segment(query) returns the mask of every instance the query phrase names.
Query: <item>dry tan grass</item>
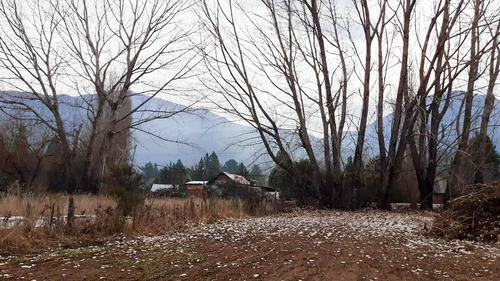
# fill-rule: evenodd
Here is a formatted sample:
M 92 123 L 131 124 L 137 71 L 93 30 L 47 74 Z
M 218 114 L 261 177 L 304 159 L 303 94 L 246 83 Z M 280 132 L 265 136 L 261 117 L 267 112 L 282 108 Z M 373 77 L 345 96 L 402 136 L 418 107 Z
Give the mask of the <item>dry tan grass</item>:
M 66 215 L 68 206 L 69 195 L 61 194 L 41 194 L 37 195 L 20 196 L 10 195 L 0 197 L 0 216 L 25 216 L 28 208 L 30 208 L 33 215 L 44 216 L 48 215 L 49 210 L 54 203 L 56 212 Z M 116 204 L 114 200 L 108 196 L 104 195 L 74 195 L 75 209 L 75 214 L 79 215 L 83 214 L 88 215 L 95 215 L 96 209 L 105 208 L 109 206 L 114 207 Z
M 8 229 L 0 229 L 0 249 L 6 252 L 19 252 L 30 251 L 51 244 L 59 244 L 64 241 L 87 240 L 100 240 L 117 233 L 140 234 L 163 233 L 180 229 L 190 225 L 195 225 L 203 222 L 208 223 L 227 218 L 241 218 L 253 216 L 260 216 L 274 213 L 277 209 L 274 202 L 259 201 L 253 202 L 225 199 L 218 199 L 204 200 L 200 198 L 147 198 L 129 217 L 122 217 L 120 210 L 116 209 L 117 203 L 113 198 L 103 195 L 77 195 L 73 196 L 75 204 L 75 215 L 87 215 L 89 216 L 77 218 L 72 225 L 68 226 L 64 217 L 67 213 L 69 196 L 61 194 L 41 194 L 43 195 L 21 196 L 8 195 L 0 198 L 0 216 L 21 216 L 25 218 Z M 52 214 L 52 206 L 54 206 L 54 220 L 47 219 Z M 41 217 L 45 217 L 42 224 L 39 223 Z
M 63 215 L 67 214 L 68 204 L 70 195 L 60 194 L 41 194 L 39 195 L 22 196 L 8 195 L 0 197 L 0 217 L 21 216 L 25 216 L 29 207 L 32 216 L 45 216 L 49 215 L 50 208 L 54 203 L 56 212 Z M 144 205 L 156 211 L 163 210 L 169 210 L 173 212 L 174 210 L 185 207 L 187 203 L 193 202 L 197 213 L 203 212 L 202 208 L 209 208 L 212 213 L 216 213 L 222 218 L 242 217 L 247 215 L 245 210 L 243 201 L 238 201 L 227 199 L 222 199 L 204 200 L 200 198 L 145 198 Z M 109 196 L 105 195 L 74 195 L 75 211 L 75 215 L 94 215 L 101 210 L 111 207 L 114 208 L 116 204 L 115 200 Z

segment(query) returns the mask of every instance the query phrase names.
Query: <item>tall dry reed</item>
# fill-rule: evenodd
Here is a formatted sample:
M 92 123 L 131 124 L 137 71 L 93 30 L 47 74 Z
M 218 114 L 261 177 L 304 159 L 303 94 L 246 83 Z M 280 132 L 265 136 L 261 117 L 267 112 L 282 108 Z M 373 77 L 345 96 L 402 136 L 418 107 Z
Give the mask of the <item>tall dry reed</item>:
M 33 194 L 25 196 L 19 196 L 8 194 L 0 197 L 0 217 L 19 216 L 23 216 L 25 215 L 27 204 L 31 205 L 32 213 L 40 216 L 44 216 L 48 215 L 49 210 L 53 203 L 57 209 L 61 211 L 59 212 L 66 214 L 70 195 L 62 194 Z M 116 205 L 114 199 L 105 195 L 74 195 L 75 209 L 75 215 L 94 215 L 96 209 L 109 207 L 113 207 Z
M 248 201 L 227 199 L 177 198 L 146 198 L 141 205 L 125 218 L 118 208 L 115 199 L 105 195 L 73 195 L 76 219 L 69 224 L 65 217 L 68 212 L 69 195 L 57 194 L 39 194 L 41 195 L 21 196 L 7 195 L 0 198 L 0 216 L 9 218 L 0 223 L 0 252 L 22 252 L 48 245 L 52 243 L 59 244 L 63 241 L 94 240 L 105 239 L 110 235 L 121 233 L 130 234 L 162 234 L 192 225 L 203 223 L 210 223 L 221 219 L 234 218 L 242 218 L 272 214 L 278 209 L 274 201 Z M 17 215 L 23 218 L 12 218 Z

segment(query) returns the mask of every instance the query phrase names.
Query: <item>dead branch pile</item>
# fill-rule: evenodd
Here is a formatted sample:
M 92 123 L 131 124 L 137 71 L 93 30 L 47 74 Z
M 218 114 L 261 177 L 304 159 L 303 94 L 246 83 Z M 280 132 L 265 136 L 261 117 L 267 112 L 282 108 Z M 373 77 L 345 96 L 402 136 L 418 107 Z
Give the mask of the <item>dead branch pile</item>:
M 446 208 L 434 221 L 431 231 L 434 235 L 448 239 L 463 239 L 490 242 L 500 241 L 500 182 L 495 182 L 484 185 L 477 185 L 471 186 L 472 191 L 468 194 L 449 201 Z

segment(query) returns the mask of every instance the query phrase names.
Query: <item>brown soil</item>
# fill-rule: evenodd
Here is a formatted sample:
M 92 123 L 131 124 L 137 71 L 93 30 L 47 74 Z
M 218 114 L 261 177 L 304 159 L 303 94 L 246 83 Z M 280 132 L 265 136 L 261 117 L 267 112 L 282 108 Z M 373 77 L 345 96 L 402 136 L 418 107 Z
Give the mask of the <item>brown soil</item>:
M 424 225 L 429 225 L 431 217 L 417 213 L 405 214 L 373 211 L 363 212 L 326 212 L 297 212 L 290 214 L 263 218 L 230 220 L 194 227 L 185 231 L 161 236 L 146 236 L 130 238 L 117 238 L 103 245 L 68 249 L 54 248 L 38 254 L 11 256 L 0 256 L 0 279 L 51 280 L 500 280 L 500 245 L 460 241 L 447 241 L 426 237 L 423 233 Z

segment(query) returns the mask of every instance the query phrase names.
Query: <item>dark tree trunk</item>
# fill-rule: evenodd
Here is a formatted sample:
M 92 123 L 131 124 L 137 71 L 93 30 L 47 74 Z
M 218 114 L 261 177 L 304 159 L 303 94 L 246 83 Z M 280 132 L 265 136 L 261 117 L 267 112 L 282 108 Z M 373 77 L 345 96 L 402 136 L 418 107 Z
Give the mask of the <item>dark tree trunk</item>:
M 362 23 L 364 30 L 365 44 L 366 52 L 364 66 L 363 93 L 363 100 L 357 139 L 353 163 L 354 167 L 352 186 L 352 198 L 351 207 L 356 209 L 359 204 L 359 197 L 358 199 L 359 188 L 361 184 L 361 177 L 363 161 L 363 156 L 365 136 L 368 115 L 370 92 L 371 64 L 371 49 L 373 38 L 372 27 L 370 19 L 369 7 L 366 1 L 362 1 L 361 6 L 362 7 L 363 19 Z
M 398 150 L 398 146 L 404 150 L 406 147 L 406 138 L 405 129 L 401 129 L 401 124 L 403 117 L 403 101 L 408 92 L 408 71 L 409 49 L 410 25 L 411 17 L 415 3 L 415 0 L 406 0 L 404 3 L 404 12 L 402 36 L 403 41 L 402 54 L 400 73 L 399 82 L 397 91 L 395 107 L 388 152 L 387 159 L 387 171 L 384 171 L 384 181 L 382 185 L 383 196 L 382 200 L 381 207 L 385 209 L 390 209 L 390 195 L 398 170 L 399 163 L 398 158 L 403 158 L 397 155 L 403 153 Z M 405 118 L 404 122 L 410 122 L 409 118 Z M 409 105 L 407 109 L 412 109 Z

